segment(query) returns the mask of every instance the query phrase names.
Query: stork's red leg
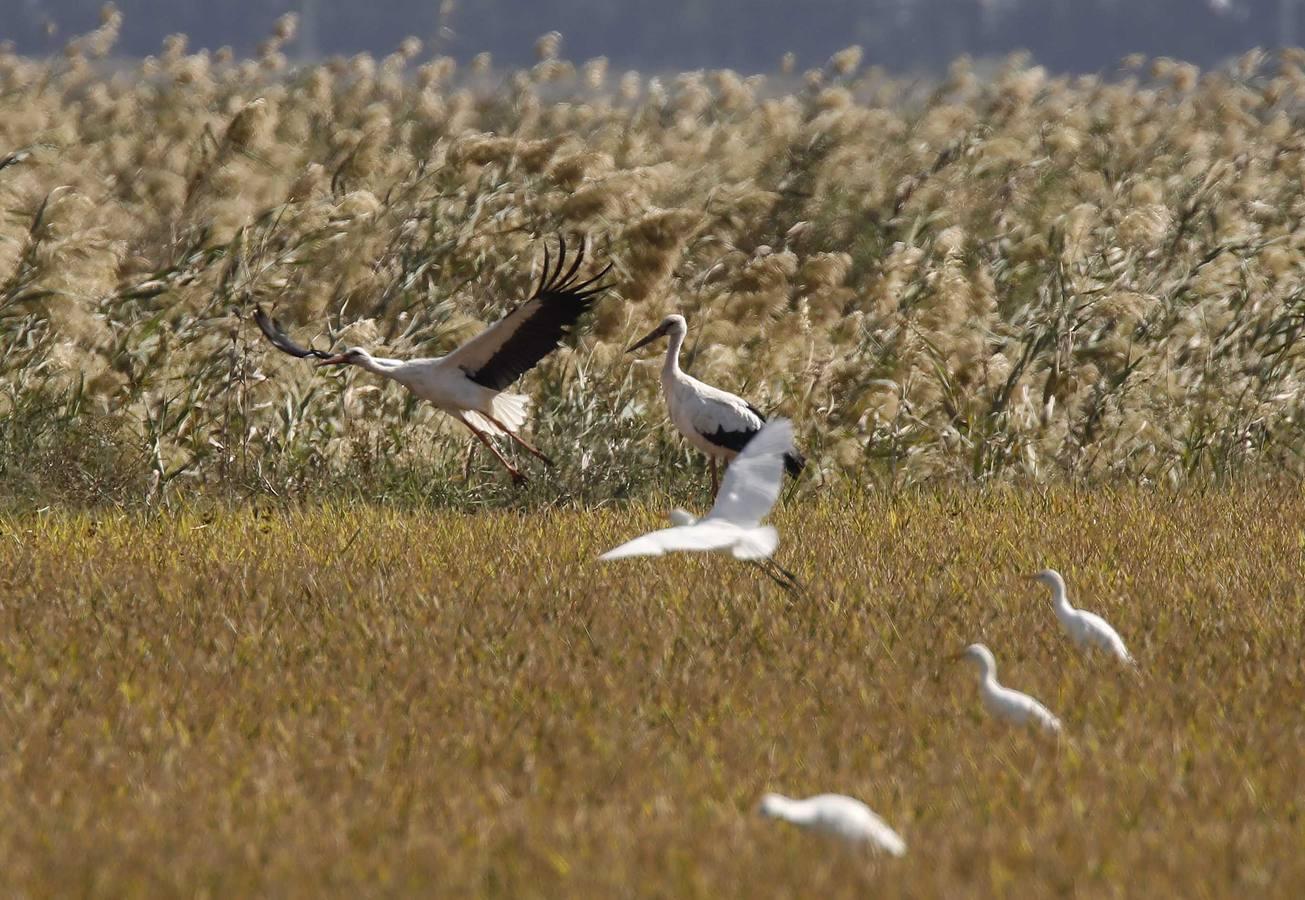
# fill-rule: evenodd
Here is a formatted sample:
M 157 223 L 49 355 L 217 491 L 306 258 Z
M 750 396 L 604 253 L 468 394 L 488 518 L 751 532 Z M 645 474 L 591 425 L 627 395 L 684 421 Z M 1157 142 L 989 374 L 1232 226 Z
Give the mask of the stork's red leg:
M 495 425 L 511 439 L 527 451 L 541 460 L 548 466 L 554 466 L 553 462 L 549 457 L 526 441 L 516 433 L 505 426 L 500 422 L 492 417 L 482 413 L 481 414 L 487 419 Z
M 507 470 L 515 483 L 521 483 L 526 480 L 525 476 L 515 468 L 511 464 L 485 434 L 464 419 L 459 419 L 493 454 Z

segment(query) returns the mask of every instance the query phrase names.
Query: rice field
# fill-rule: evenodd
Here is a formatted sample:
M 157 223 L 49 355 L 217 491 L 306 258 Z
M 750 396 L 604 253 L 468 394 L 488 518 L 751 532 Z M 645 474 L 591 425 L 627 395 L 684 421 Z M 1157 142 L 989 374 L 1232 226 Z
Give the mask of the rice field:
M 352 505 L 270 511 L 248 508 L 159 515 L 30 513 L 0 518 L 0 887 L 10 896 L 409 894 L 502 897 L 623 895 L 664 896 L 1298 895 L 1305 885 L 1301 627 L 1305 507 L 1296 488 L 1246 486 L 1176 494 L 1146 490 L 956 490 L 829 494 L 780 509 L 781 561 L 807 583 L 810 599 L 796 602 L 746 564 L 687 556 L 597 565 L 596 554 L 664 518 L 663 498 L 613 509 L 424 514 Z M 876 858 L 756 815 L 755 803 L 769 789 L 798 794 L 839 791 L 863 798 L 906 838 L 905 859 Z M 1017 578 L 1044 564 L 1064 570 L 1076 601 L 1113 621 L 1141 662 L 1136 675 L 1078 653 L 1060 633 L 1045 590 Z M 1065 720 L 1062 743 L 990 720 L 978 709 L 975 671 L 946 657 L 976 639 L 994 648 L 1004 682 L 1037 695 Z

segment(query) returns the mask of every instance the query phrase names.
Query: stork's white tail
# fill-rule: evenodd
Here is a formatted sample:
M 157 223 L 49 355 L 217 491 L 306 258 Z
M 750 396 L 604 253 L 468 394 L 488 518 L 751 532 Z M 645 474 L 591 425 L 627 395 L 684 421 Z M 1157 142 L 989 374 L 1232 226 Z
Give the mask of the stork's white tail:
M 520 432 L 526 422 L 531 402 L 530 398 L 521 394 L 499 393 L 491 400 L 489 413 L 503 428 L 490 421 L 483 413 L 472 410 L 465 411 L 463 415 L 474 427 L 491 434 L 501 434 L 504 428 L 514 433 Z
M 513 432 L 519 431 L 524 425 L 528 416 L 531 401 L 528 396 L 520 394 L 500 393 L 494 399 L 492 403 L 492 413 L 497 420 Z

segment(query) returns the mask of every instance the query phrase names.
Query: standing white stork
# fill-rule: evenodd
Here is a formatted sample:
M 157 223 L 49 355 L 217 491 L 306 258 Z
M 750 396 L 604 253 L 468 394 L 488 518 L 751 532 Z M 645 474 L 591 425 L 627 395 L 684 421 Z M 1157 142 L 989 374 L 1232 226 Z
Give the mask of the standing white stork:
M 628 348 L 627 352 L 633 352 L 663 336 L 670 337 L 661 377 L 662 386 L 671 421 L 692 445 L 709 457 L 713 495 L 718 491 L 717 460 L 728 462 L 737 456 L 766 423 L 766 416 L 741 397 L 706 384 L 685 373 L 679 366 L 679 357 L 687 332 L 686 320 L 682 315 L 674 314 L 666 317 L 657 328 Z M 784 468 L 790 475 L 799 476 L 805 465 L 805 458 L 794 448 L 784 455 Z
M 1124 663 L 1131 665 L 1135 662 L 1116 630 L 1100 616 L 1085 610 L 1074 608 L 1068 600 L 1065 581 L 1059 573 L 1050 569 L 1044 569 L 1029 577 L 1051 589 L 1055 614 L 1075 645 L 1083 649 L 1100 648 Z
M 489 437 L 503 434 L 549 465 L 552 461 L 518 434 L 525 422 L 530 402 L 529 397 L 503 391 L 553 350 L 608 285 L 596 283 L 612 268 L 610 264 L 593 277 L 579 282 L 578 273 L 586 252 L 583 244 L 565 274 L 566 244 L 559 236 L 559 254 L 553 268 L 546 246 L 542 274 L 535 292 L 483 332 L 445 356 L 405 360 L 376 357 L 357 346 L 336 354 L 305 347 L 290 339 L 279 322 L 257 307 L 254 318 L 262 332 L 278 350 L 299 358 L 315 357 L 318 366 L 354 365 L 403 385 L 418 398 L 426 400 L 463 423 L 507 469 L 515 483 L 523 481 L 525 476 L 507 460 Z
M 990 650 L 984 644 L 972 644 L 953 658 L 968 658 L 980 666 L 980 693 L 983 704 L 989 713 L 995 717 L 1016 725 L 1035 724 L 1047 731 L 1058 733 L 1063 729 L 1059 719 L 1033 697 L 999 684 L 996 677 L 996 661 Z
M 904 856 L 907 846 L 901 836 L 860 800 L 840 794 L 823 794 L 803 799 L 795 799 L 773 793 L 763 795 L 759 808 L 761 815 L 790 822 L 799 826 L 833 835 L 849 841 L 863 843 L 897 857 Z

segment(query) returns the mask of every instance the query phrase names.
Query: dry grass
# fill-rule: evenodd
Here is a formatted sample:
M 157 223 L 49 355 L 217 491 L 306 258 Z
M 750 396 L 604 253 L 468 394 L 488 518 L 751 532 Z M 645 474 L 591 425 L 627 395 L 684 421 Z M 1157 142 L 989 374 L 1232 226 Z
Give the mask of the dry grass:
M 899 80 L 863 66 L 854 47 L 807 73 L 692 72 L 653 78 L 564 59 L 558 39 L 541 40 L 539 65 L 512 72 L 425 56 L 417 40 L 391 54 L 291 67 L 280 51 L 294 24 L 286 22 L 253 60 L 192 51 L 175 38 L 152 60 L 106 62 L 121 20 L 110 11 L 104 27 L 50 60 L 0 53 L 0 477 L 7 494 L 77 504 L 163 502 L 194 492 L 342 491 L 476 502 L 475 490 L 429 491 L 460 471 L 464 435 L 450 440 L 441 417 L 363 374 L 325 377 L 270 351 L 247 322 L 254 303 L 269 304 L 304 335 L 401 354 L 441 354 L 500 314 L 526 287 L 546 234 L 585 231 L 615 267 L 617 286 L 579 342 L 523 382 L 538 402 L 538 438 L 572 471 L 574 490 L 593 500 L 645 490 L 685 452 L 666 436 L 654 377 L 619 353 L 623 344 L 674 308 L 690 318 L 692 371 L 795 418 L 819 474 L 900 485 L 941 478 L 1040 481 L 1121 476 L 1176 483 L 1251 470 L 1304 472 L 1305 322 L 1305 147 L 1300 138 L 1305 54 L 1257 55 L 1208 73 L 1171 60 L 1132 61 L 1111 78 L 1056 78 L 1016 57 L 979 75 L 963 59 L 937 84 Z
M 731 896 L 1063 894 L 1176 896 L 1299 895 L 1305 888 L 1301 621 L 1305 506 L 1299 490 L 1246 487 L 1194 492 L 1001 490 L 823 496 L 781 510 L 782 560 L 809 582 L 814 600 L 795 606 L 751 568 L 728 560 L 680 558 L 597 566 L 596 553 L 661 518 L 660 503 L 617 510 L 425 515 L 351 505 L 282 512 L 182 512 L 157 518 L 57 513 L 0 519 L 0 881 L 7 895 L 426 893 L 512 897 L 612 894 Z M 864 798 L 904 833 L 912 852 L 902 861 L 878 862 L 754 816 L 754 802 L 764 790 L 849 792 Z M 991 643 L 1007 682 L 1037 694 L 1065 718 L 1070 737 L 1062 746 L 997 725 L 977 712 L 974 673 L 942 658 L 975 638 Z M 1063 568 L 1078 599 L 1115 622 L 1142 662 L 1139 678 L 1079 657 L 1060 635 L 1045 595 L 1014 577 L 1045 563 Z

